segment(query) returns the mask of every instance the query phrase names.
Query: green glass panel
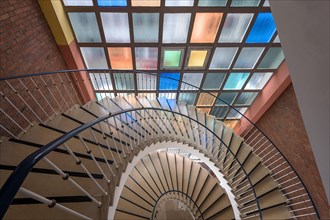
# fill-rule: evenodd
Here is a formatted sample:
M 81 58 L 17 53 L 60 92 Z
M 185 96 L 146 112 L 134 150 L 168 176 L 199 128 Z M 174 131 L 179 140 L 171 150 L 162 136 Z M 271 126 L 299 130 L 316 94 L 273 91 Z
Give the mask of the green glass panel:
M 181 54 L 182 53 L 181 50 L 176 51 L 172 50 L 166 50 L 164 53 L 164 67 L 178 67 L 180 66 Z
M 220 88 L 222 84 L 226 74 L 224 73 L 207 73 L 206 77 L 204 82 L 203 89 L 210 90 L 216 90 L 220 89 Z
M 227 106 L 228 105 L 232 105 L 232 104 L 238 93 L 236 92 L 223 92 L 217 97 L 220 99 L 217 99 L 216 104 L 217 105 L 223 105 Z
M 284 59 L 284 54 L 282 50 L 282 48 L 277 47 L 275 48 L 270 48 L 267 52 L 265 56 L 262 60 L 258 67 L 258 69 L 277 69 Z
M 214 108 L 212 109 L 210 114 L 216 117 L 217 118 L 223 119 L 226 115 L 228 111 L 229 107 L 215 106 L 216 107 L 212 107 Z
M 257 7 L 259 5 L 260 1 L 261 0 L 232 0 L 231 6 L 234 7 Z
M 239 97 L 235 103 L 235 105 L 251 105 L 255 98 L 257 97 L 258 93 L 259 92 L 243 92 Z
M 227 0 L 199 0 L 198 6 L 207 7 L 222 6 L 226 6 L 227 2 Z
M 249 73 L 231 73 L 226 82 L 224 88 L 226 90 L 240 90 L 242 88 L 246 81 L 249 75 Z

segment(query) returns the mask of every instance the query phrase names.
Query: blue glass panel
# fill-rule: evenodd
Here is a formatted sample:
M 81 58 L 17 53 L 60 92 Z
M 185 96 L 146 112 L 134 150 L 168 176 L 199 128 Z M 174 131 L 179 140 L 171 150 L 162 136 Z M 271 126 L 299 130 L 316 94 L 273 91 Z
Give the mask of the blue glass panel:
M 159 90 L 176 90 L 178 89 L 179 81 L 176 81 L 180 79 L 180 73 L 160 73 L 160 79 L 159 86 Z M 164 78 L 164 77 L 168 77 L 169 78 Z
M 242 88 L 246 81 L 249 75 L 249 73 L 231 73 L 227 80 L 225 85 L 224 88 L 226 90 L 238 90 Z
M 98 0 L 98 6 L 127 6 L 127 0 Z
M 275 22 L 271 13 L 259 13 L 255 22 L 248 37 L 246 41 L 246 43 L 269 43 L 272 37 L 276 30 Z
M 236 92 L 221 92 L 221 94 L 217 97 L 220 99 L 217 99 L 216 104 L 217 105 L 222 105 L 227 106 L 228 104 L 231 105 L 232 105 L 232 104 L 238 93 Z

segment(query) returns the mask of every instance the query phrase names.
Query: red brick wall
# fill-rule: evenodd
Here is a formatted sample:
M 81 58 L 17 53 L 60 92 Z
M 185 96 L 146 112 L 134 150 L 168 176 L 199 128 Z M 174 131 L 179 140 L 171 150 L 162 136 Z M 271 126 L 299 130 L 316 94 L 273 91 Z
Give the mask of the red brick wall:
M 261 118 L 257 123 L 257 126 L 263 130 L 279 148 L 288 159 L 292 165 L 296 170 L 310 192 L 314 201 L 316 204 L 322 218 L 323 219 L 329 218 L 329 208 L 327 202 L 326 196 L 318 170 L 316 165 L 311 147 L 307 135 L 298 105 L 294 90 L 291 84 Z

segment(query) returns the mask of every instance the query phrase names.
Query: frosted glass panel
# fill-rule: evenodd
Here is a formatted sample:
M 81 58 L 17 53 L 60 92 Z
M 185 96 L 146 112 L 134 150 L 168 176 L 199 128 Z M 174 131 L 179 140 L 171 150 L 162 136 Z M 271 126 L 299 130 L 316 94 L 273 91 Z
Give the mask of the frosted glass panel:
M 200 93 L 197 104 L 197 106 L 212 106 L 214 102 L 217 95 L 217 93 L 209 93 L 211 94 L 203 92 L 201 93 Z
M 160 5 L 160 0 L 132 0 L 131 2 L 132 6 L 136 6 L 151 7 L 159 7 Z
M 96 0 L 98 1 L 98 5 L 101 6 L 127 6 L 127 0 Z
M 284 59 L 284 54 L 282 50 L 282 48 L 277 47 L 275 48 L 271 48 L 269 49 L 264 57 L 258 67 L 258 69 L 277 69 Z
M 181 63 L 182 50 L 164 50 L 163 63 L 163 67 L 166 68 L 166 67 L 171 68 L 180 67 Z
M 225 21 L 222 31 L 219 38 L 219 42 L 222 43 L 226 43 L 231 42 L 240 43 L 242 40 L 253 17 L 253 14 L 238 14 L 234 13 L 232 14 L 228 14 Z
M 113 43 L 130 43 L 130 37 L 129 30 L 128 17 L 127 13 L 101 13 L 101 16 L 103 28 L 106 40 L 106 42 Z
M 234 7 L 252 7 L 256 6 L 255 7 L 259 5 L 260 1 L 261 0 L 232 0 L 232 2 L 231 6 Z
M 89 75 L 92 82 L 93 88 L 96 90 L 113 90 L 111 78 L 109 73 L 90 73 Z
M 114 76 L 115 81 L 115 85 L 118 91 L 119 90 L 134 90 L 134 77 L 132 73 L 115 73 Z
M 193 6 L 194 0 L 165 0 L 165 6 Z
M 93 1 L 91 0 L 63 0 L 65 6 L 93 6 Z
M 131 48 L 129 47 L 111 47 L 113 48 L 108 48 L 108 52 L 111 66 L 112 69 L 133 69 L 132 59 Z
M 276 30 L 275 22 L 271 13 L 259 13 L 255 22 L 254 23 L 249 35 L 246 41 L 246 43 L 269 43 Z
M 178 81 L 180 78 L 180 73 L 160 73 L 159 88 L 159 90 L 176 90 L 178 89 L 179 81 Z
M 254 68 L 255 65 L 262 53 L 264 49 L 263 47 L 253 47 L 249 48 L 244 48 L 242 49 L 238 58 L 234 66 L 234 69 L 250 69 Z
M 190 52 L 188 64 L 188 67 L 203 67 L 205 62 L 206 57 L 208 52 L 207 50 L 191 50 Z
M 263 7 L 270 7 L 269 1 L 267 0 L 265 0 L 264 5 L 263 3 Z
M 165 13 L 164 16 L 163 37 L 163 43 L 186 43 L 187 41 L 187 35 L 189 28 L 191 14 L 186 13 L 182 13 L 174 14 Z
M 75 12 L 69 12 L 68 15 L 71 23 L 78 42 L 101 42 L 100 34 L 99 31 L 96 19 L 95 13 Z
M 107 69 L 108 67 L 105 55 L 104 50 L 103 48 L 93 47 L 81 47 L 80 49 L 86 65 L 89 69 L 95 68 L 96 69 L 98 68 L 103 69 Z
M 138 43 L 143 42 L 158 42 L 158 38 L 159 20 L 159 14 L 157 13 L 133 13 L 133 23 L 134 37 L 134 41 Z
M 247 84 L 245 88 L 245 89 L 252 90 L 261 90 L 269 80 L 272 75 L 272 72 L 269 72 L 265 73 L 254 73 Z
M 258 94 L 258 92 L 243 92 L 236 101 L 235 104 L 236 105 L 250 105 L 254 100 Z
M 229 109 L 229 107 L 225 107 L 215 106 L 212 110 L 210 114 L 215 116 L 216 118 L 223 119 L 226 115 Z
M 199 6 L 213 7 L 216 6 L 226 6 L 227 2 L 227 0 L 199 0 L 198 5 Z
M 187 105 L 194 105 L 197 94 L 198 93 L 181 93 L 180 92 L 178 101 L 181 101 L 186 102 Z
M 216 48 L 210 65 L 210 69 L 229 69 L 229 68 L 236 53 L 238 49 L 239 48 L 226 47 L 224 48 Z
M 236 108 L 236 110 L 232 109 L 231 109 L 226 118 L 227 119 L 239 119 L 243 116 L 241 115 L 242 113 L 244 115 L 247 109 L 248 108 Z M 240 115 L 239 112 L 241 113 Z M 239 111 L 236 111 L 237 110 Z
M 273 42 L 276 43 L 280 43 L 280 40 L 279 35 L 277 35 Z
M 157 69 L 158 50 L 158 48 L 140 47 L 142 48 L 135 48 L 136 66 L 137 69 L 140 70 L 149 70 L 147 69 L 153 70 Z
M 114 93 L 96 93 L 96 97 L 98 101 L 99 101 L 106 97 L 113 98 L 115 97 Z
M 222 13 L 196 13 L 193 29 L 190 43 L 213 43 L 215 40 L 216 35 L 218 31 L 222 16 Z
M 224 73 L 207 73 L 207 74 L 204 81 L 203 89 L 210 90 L 216 90 L 220 89 L 220 88 L 222 84 L 226 74 Z
M 238 93 L 236 92 L 223 92 L 217 97 L 220 99 L 217 99 L 216 104 L 217 105 L 223 105 L 225 106 L 232 105 L 232 104 Z
M 203 77 L 203 74 L 201 73 L 184 73 L 182 81 L 185 82 L 181 84 L 181 90 L 197 90 L 200 86 L 201 81 Z M 185 84 L 187 83 L 191 85 L 189 85 Z M 192 87 L 194 86 L 198 88 L 196 88 Z
M 157 76 L 155 75 L 147 74 L 137 73 L 137 82 L 138 90 L 156 90 L 156 88 Z
M 172 99 L 176 99 L 176 97 L 177 93 L 161 93 L 160 91 L 159 96 L 161 98 Z
M 242 88 L 246 81 L 249 75 L 249 73 L 230 73 L 230 74 L 225 84 L 224 89 L 225 90 L 240 90 Z

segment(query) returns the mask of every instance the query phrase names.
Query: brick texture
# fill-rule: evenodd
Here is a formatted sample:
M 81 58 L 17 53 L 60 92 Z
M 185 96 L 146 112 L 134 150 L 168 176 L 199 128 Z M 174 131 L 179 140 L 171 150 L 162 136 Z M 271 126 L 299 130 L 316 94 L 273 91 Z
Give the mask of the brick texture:
M 330 219 L 329 208 L 326 196 L 313 154 L 303 122 L 296 98 L 292 84 L 290 85 L 263 116 L 257 121 L 257 126 L 267 134 L 275 144 L 287 158 L 302 179 L 310 193 L 320 213 L 322 219 Z

